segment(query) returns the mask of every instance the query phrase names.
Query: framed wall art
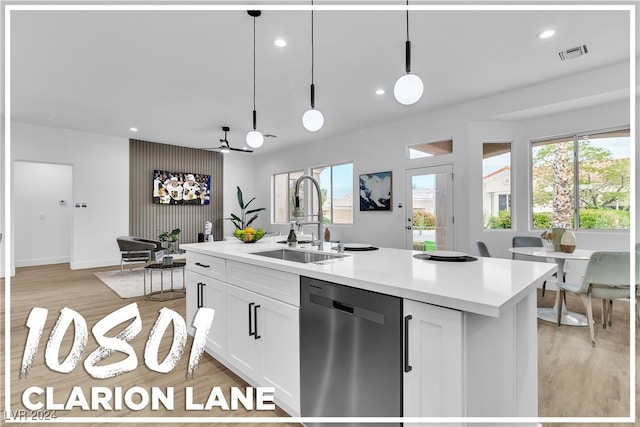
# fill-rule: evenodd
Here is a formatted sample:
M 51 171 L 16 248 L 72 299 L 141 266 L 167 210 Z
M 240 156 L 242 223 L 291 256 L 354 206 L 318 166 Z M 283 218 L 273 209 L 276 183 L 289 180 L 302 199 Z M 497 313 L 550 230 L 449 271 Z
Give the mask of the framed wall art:
M 390 211 L 392 204 L 392 171 L 362 174 L 359 177 L 360 211 Z

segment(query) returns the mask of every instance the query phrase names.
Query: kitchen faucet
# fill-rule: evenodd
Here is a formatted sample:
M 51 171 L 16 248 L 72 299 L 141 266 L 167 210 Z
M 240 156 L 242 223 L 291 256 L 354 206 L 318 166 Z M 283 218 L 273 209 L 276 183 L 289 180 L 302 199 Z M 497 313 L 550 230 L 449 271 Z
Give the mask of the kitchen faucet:
M 308 179 L 316 186 L 318 201 L 318 221 L 303 221 L 305 222 L 296 221 L 296 224 L 300 225 L 307 224 L 317 224 L 318 228 L 317 240 L 312 243 L 313 246 L 318 246 L 318 250 L 323 250 L 323 232 L 322 230 L 323 226 L 322 201 L 320 185 L 314 177 L 307 175 L 302 175 L 297 180 L 295 186 L 295 209 L 294 214 L 296 218 L 300 217 L 300 207 L 299 190 L 300 184 L 304 179 Z

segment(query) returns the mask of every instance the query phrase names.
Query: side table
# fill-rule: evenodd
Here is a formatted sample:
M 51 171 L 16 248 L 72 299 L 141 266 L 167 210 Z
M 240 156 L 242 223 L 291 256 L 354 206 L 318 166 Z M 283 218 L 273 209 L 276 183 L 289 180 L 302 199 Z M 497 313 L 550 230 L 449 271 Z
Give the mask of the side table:
M 165 301 L 185 297 L 185 271 L 186 261 L 177 260 L 170 265 L 165 265 L 161 262 L 152 262 L 145 266 L 144 275 L 144 295 L 146 299 L 157 301 Z M 181 270 L 182 272 L 182 287 L 177 289 L 174 288 L 174 271 Z M 153 272 L 159 272 L 160 276 L 160 290 L 156 291 L 153 291 Z M 165 289 L 164 284 L 164 274 L 167 270 L 170 274 L 170 285 L 169 289 Z M 149 272 L 150 279 L 149 282 L 149 289 L 147 293 L 147 272 Z

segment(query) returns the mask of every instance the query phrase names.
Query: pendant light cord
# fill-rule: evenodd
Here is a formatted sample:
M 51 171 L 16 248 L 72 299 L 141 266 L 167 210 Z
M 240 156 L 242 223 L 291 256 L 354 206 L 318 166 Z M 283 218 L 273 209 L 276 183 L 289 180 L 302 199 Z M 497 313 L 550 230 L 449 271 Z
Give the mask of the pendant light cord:
M 253 19 L 253 106 L 255 111 L 256 109 L 255 105 L 256 85 L 256 40 L 255 36 L 256 32 L 255 28 L 256 22 L 255 16 Z M 255 122 L 254 124 L 254 130 L 255 128 Z
M 406 2 L 407 9 L 406 10 L 406 31 L 407 39 L 405 45 L 405 70 L 407 74 L 410 73 L 411 67 L 411 43 L 409 39 L 409 17 L 408 0 Z
M 406 2 L 407 7 L 406 14 L 406 38 L 408 42 L 409 40 L 409 13 L 408 4 L 408 0 Z
M 314 84 L 314 15 L 313 4 L 313 0 L 311 2 L 312 9 L 311 12 L 311 51 L 312 55 L 311 68 L 311 83 Z

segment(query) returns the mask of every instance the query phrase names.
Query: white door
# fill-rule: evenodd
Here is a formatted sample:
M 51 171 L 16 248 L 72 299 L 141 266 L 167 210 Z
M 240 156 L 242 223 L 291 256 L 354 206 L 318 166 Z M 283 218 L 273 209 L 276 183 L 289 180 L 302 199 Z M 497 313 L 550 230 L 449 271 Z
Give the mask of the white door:
M 260 302 L 261 306 L 258 310 L 258 331 L 262 338 L 263 352 L 263 367 L 262 377 L 260 381 L 261 385 L 275 387 L 275 396 L 291 410 L 300 413 L 300 369 L 299 308 L 268 298 L 263 298 Z
M 454 242 L 453 229 L 454 216 L 453 205 L 453 174 L 451 164 L 424 168 L 406 170 L 405 181 L 406 218 L 404 222 L 406 235 L 406 248 L 416 250 L 452 250 Z
M 73 194 L 72 179 L 73 167 L 69 165 L 19 161 L 15 161 L 14 166 L 12 187 L 13 191 L 14 233 L 13 239 L 14 244 L 15 266 L 19 267 L 50 264 L 67 263 L 71 261 L 72 243 L 73 205 L 72 198 Z
M 260 363 L 262 359 L 262 345 L 260 331 L 256 334 L 258 321 L 256 317 L 261 304 L 255 302 L 260 295 L 237 287 L 229 285 L 227 289 L 227 326 L 227 359 L 230 364 L 251 379 L 257 379 L 262 371 Z
M 405 352 L 403 413 L 405 417 L 464 417 L 463 372 L 463 312 L 404 299 L 405 333 Z M 414 427 L 419 424 L 409 424 Z

